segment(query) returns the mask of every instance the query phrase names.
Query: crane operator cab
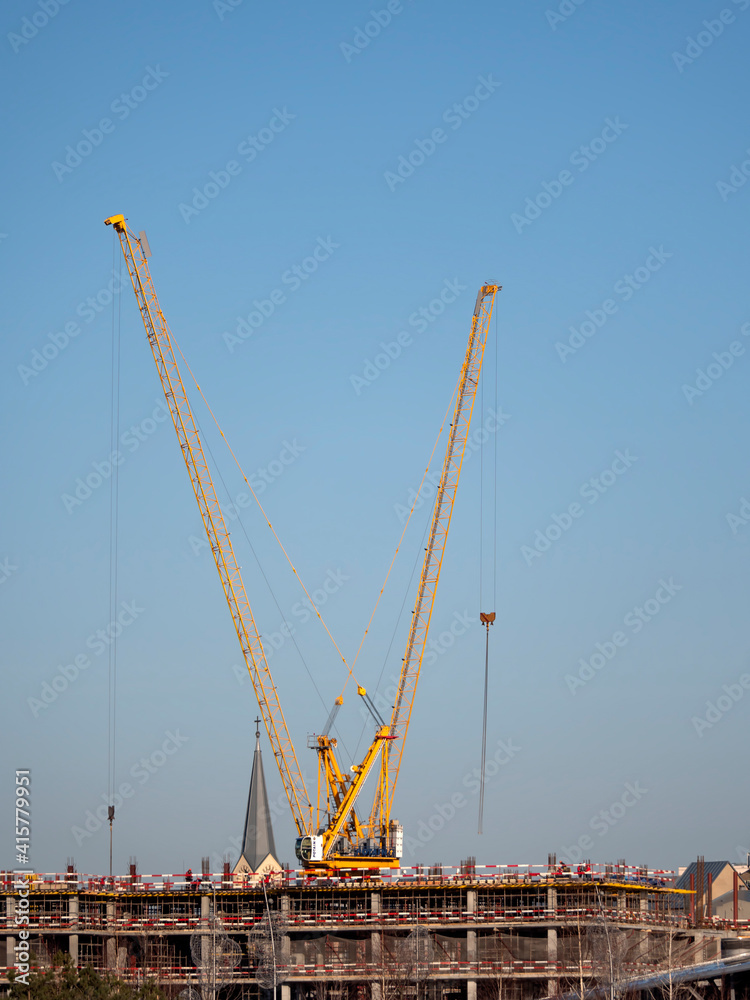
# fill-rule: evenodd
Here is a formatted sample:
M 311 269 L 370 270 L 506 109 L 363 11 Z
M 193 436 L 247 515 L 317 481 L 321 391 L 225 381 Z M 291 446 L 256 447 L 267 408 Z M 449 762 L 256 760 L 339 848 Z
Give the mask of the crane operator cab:
M 295 851 L 297 859 L 304 863 L 312 861 L 323 861 L 323 837 L 318 835 L 298 837 L 295 844 Z

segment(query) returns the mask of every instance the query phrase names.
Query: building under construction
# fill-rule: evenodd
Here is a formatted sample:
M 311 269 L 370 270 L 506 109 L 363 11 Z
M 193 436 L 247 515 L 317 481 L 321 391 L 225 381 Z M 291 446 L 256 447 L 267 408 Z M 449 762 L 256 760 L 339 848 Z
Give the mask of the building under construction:
M 152 978 L 171 995 L 181 994 L 189 1000 L 256 997 L 277 985 L 282 1000 L 330 997 L 387 999 L 396 997 L 511 998 L 518 1000 L 584 993 L 594 985 L 613 996 L 636 991 L 637 982 L 660 984 L 657 994 L 681 972 L 695 972 L 683 995 L 748 1000 L 748 964 L 737 951 L 750 947 L 749 922 L 715 917 L 705 892 L 698 912 L 696 892 L 679 892 L 666 874 L 618 866 L 569 873 L 559 866 L 545 869 L 478 868 L 469 860 L 456 869 L 405 869 L 376 878 L 328 879 L 292 872 L 266 876 L 260 883 L 226 869 L 220 874 L 140 876 L 133 864 L 129 877 L 94 878 L 71 871 L 58 875 L 37 876 L 29 896 L 31 966 L 38 970 L 51 967 L 58 952 L 69 953 L 74 964 L 114 972 L 134 984 Z M 2 929 L 6 959 L 0 981 L 7 987 L 9 970 L 15 964 L 17 887 L 8 873 L 3 884 Z

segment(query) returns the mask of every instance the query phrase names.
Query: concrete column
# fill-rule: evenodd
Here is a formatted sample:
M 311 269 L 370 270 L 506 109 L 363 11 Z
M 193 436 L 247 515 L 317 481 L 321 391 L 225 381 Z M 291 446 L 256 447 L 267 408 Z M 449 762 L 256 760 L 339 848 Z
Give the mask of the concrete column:
M 207 894 L 201 895 L 201 922 L 207 925 L 211 914 L 210 911 L 211 897 Z
M 699 930 L 694 933 L 694 953 L 695 957 L 694 960 L 696 964 L 702 963 L 705 959 L 704 955 L 705 951 L 704 936 Z
M 281 1000 L 291 1000 L 291 988 L 289 984 L 281 984 L 280 988 Z
M 645 929 L 640 932 L 638 944 L 638 956 L 639 962 L 645 962 L 648 958 L 651 940 L 649 930 Z
M 468 929 L 466 943 L 466 957 L 470 973 L 476 974 L 477 968 L 477 931 Z M 476 1000 L 476 980 L 468 980 L 467 985 L 467 1000 Z
M 371 1000 L 382 1000 L 381 982 L 377 981 L 382 961 L 382 930 L 372 930 L 370 934 L 371 953 L 370 962 L 374 978 L 371 984 Z M 370 892 L 370 913 L 376 923 L 381 919 L 382 909 L 382 900 L 379 892 Z
M 477 962 L 477 938 L 476 931 L 469 929 L 467 932 L 466 944 L 467 962 Z M 476 913 L 477 895 L 475 890 L 467 890 L 466 912 L 466 920 L 470 922 L 475 921 Z
M 373 930 L 370 935 L 371 949 L 371 964 L 376 971 L 380 965 L 382 957 L 382 934 L 381 930 Z M 370 896 L 370 911 L 377 923 L 381 913 L 381 897 L 379 893 L 372 892 Z
M 371 959 L 372 965 L 377 967 L 380 965 L 382 954 L 382 933 L 379 929 L 371 932 L 370 940 L 371 942 Z
M 551 927 L 547 929 L 547 961 L 549 966 L 556 966 L 558 959 L 558 933 L 557 928 Z M 556 976 L 548 978 L 547 983 L 547 994 L 550 996 L 555 995 L 559 989 L 559 980 Z
M 477 931 L 470 929 L 467 930 L 466 945 L 466 952 L 467 962 L 475 964 L 478 960 L 477 947 Z M 467 890 L 466 907 L 466 918 L 470 923 L 476 919 L 477 903 L 477 895 L 476 890 Z M 476 980 L 467 980 L 467 1000 L 476 1000 L 477 992 L 477 984 Z
M 554 887 L 547 888 L 547 908 L 551 915 L 554 916 L 557 908 L 557 891 Z
M 547 929 L 547 959 L 549 964 L 555 964 L 558 959 L 558 933 L 557 928 L 551 927 Z
M 117 960 L 116 933 L 115 906 L 114 901 L 107 901 L 106 906 L 106 922 L 107 928 L 110 933 L 106 939 L 106 965 L 107 969 L 112 970 L 116 969 Z
M 8 896 L 5 901 L 5 905 L 7 924 L 7 928 L 15 927 L 15 898 Z M 16 943 L 16 938 L 9 935 L 6 939 L 6 966 L 10 968 L 15 965 L 15 956 L 14 951 Z
M 281 964 L 288 968 L 291 963 L 291 942 L 289 934 L 285 931 L 281 936 Z M 290 899 L 288 895 L 282 895 L 280 898 L 280 911 L 283 921 L 282 926 L 287 927 L 290 909 Z
M 71 930 L 79 927 L 79 898 L 77 895 L 69 897 L 68 904 L 68 917 Z M 69 953 L 74 967 L 77 967 L 79 963 L 79 937 L 77 933 L 70 933 L 68 942 L 69 948 Z

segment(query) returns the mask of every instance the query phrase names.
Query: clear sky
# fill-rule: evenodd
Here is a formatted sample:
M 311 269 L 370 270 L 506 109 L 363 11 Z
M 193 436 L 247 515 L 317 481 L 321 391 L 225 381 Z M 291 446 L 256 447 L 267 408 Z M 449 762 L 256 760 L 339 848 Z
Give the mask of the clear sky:
M 328 588 L 322 612 L 346 656 L 355 652 L 401 532 L 400 510 L 418 484 L 458 375 L 477 289 L 488 278 L 502 283 L 474 428 L 485 427 L 484 476 L 497 456 L 497 591 L 492 609 L 492 532 L 479 545 L 480 459 L 474 451 L 464 470 L 433 621 L 435 645 L 421 677 L 394 812 L 407 828 L 406 862 L 543 862 L 549 851 L 663 867 L 687 864 L 699 853 L 738 861 L 750 842 L 743 776 L 750 713 L 748 388 L 750 353 L 747 247 L 750 159 L 747 101 L 750 0 L 718 2 L 398 2 L 259 5 L 248 0 L 99 4 L 84 0 L 24 0 L 2 10 L 5 157 L 0 247 L 5 284 L 0 397 L 4 426 L 0 533 L 4 763 L 0 866 L 13 867 L 12 771 L 32 769 L 34 868 L 106 871 L 109 843 L 93 817 L 107 799 L 108 649 L 95 635 L 109 624 L 112 293 L 121 264 L 104 218 L 118 212 L 150 237 L 152 272 L 165 314 L 214 411 L 309 588 Z M 131 290 L 113 296 L 121 322 L 119 516 L 116 780 L 133 788 L 115 818 L 114 867 L 169 872 L 238 851 L 258 714 L 171 424 Z M 315 762 L 306 737 L 321 728 L 346 675 L 327 637 L 299 603 L 303 598 L 256 509 L 244 508 L 241 519 L 271 587 L 267 588 L 238 520 L 231 521 L 249 592 L 291 730 L 312 786 Z M 429 503 L 419 506 L 356 673 L 384 698 L 400 664 Z M 478 836 L 474 769 L 479 767 L 484 650 L 479 610 L 498 612 L 492 633 L 484 835 Z M 280 860 L 292 862 L 294 831 L 265 736 L 265 762 Z M 367 744 L 357 699 L 349 690 L 339 725 L 346 766 Z M 244 487 L 201 405 L 196 411 L 231 499 Z M 501 428 L 492 428 L 496 334 Z M 484 521 L 491 523 L 491 478 L 485 480 Z M 278 632 L 284 617 L 294 626 L 294 642 Z M 487 579 L 479 606 L 480 550 Z

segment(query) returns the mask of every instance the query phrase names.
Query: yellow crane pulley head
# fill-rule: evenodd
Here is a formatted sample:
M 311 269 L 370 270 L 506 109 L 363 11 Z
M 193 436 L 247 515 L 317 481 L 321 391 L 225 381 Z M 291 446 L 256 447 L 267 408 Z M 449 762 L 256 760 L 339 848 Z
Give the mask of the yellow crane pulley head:
M 125 216 L 120 214 L 121 215 L 114 215 L 104 220 L 104 225 L 113 225 L 116 231 L 120 231 L 125 229 Z

